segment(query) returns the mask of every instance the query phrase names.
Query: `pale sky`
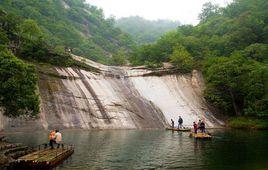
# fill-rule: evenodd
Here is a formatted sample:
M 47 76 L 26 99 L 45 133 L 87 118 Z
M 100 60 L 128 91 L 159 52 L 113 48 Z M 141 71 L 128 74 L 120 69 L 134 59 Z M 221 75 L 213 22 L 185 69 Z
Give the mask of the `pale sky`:
M 86 0 L 89 4 L 97 6 L 103 9 L 106 17 L 115 16 L 116 18 L 132 16 L 136 16 L 137 15 L 150 20 L 164 19 L 177 20 L 184 24 L 191 24 L 196 25 L 198 22 L 198 14 L 201 12 L 203 3 L 210 2 L 215 3 L 221 6 L 225 6 L 233 0 Z

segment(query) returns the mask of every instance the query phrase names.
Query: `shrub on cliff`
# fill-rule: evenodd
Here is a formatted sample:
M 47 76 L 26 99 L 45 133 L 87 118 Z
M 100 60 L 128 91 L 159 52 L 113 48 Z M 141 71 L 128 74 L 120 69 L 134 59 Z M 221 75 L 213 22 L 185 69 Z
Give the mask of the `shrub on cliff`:
M 182 46 L 179 46 L 175 48 L 173 52 L 170 56 L 170 61 L 181 71 L 179 72 L 186 73 L 191 72 L 191 71 L 193 68 L 194 61 L 189 52 Z
M 37 85 L 36 87 L 37 81 L 37 76 L 33 65 L 27 64 L 22 61 L 14 56 L 11 52 L 7 50 L 0 51 L 0 107 L 2 107 L 4 111 L 4 115 L 11 117 L 16 117 L 20 115 L 29 115 L 33 116 L 38 114 L 39 110 L 39 99 L 36 93 Z

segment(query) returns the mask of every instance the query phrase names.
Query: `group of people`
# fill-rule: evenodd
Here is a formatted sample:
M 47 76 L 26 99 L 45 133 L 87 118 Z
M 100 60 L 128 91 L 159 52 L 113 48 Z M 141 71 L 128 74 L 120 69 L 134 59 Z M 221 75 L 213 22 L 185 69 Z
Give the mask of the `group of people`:
M 182 120 L 181 116 L 179 116 L 178 123 L 178 128 L 182 128 L 183 126 L 182 127 L 183 122 L 183 118 Z M 171 119 L 171 125 L 173 129 L 174 127 L 174 121 L 175 120 Z
M 54 144 L 57 144 L 57 148 L 59 148 L 62 143 L 62 134 L 58 131 L 60 130 L 52 130 L 49 135 L 49 147 L 50 145 L 51 149 L 54 149 Z
M 193 122 L 194 132 L 197 133 L 198 129 L 203 133 L 205 133 L 205 125 L 204 121 L 199 120 L 197 124 L 195 123 L 197 122 Z
M 198 123 L 194 122 L 193 123 L 194 131 L 196 134 L 199 129 L 201 131 L 201 133 L 205 133 L 205 125 L 204 121 L 199 120 Z M 178 127 L 179 129 L 184 127 L 182 125 L 183 123 L 183 118 L 182 120 L 181 116 L 179 116 L 178 123 Z M 171 119 L 171 127 L 174 128 L 174 124 L 175 124 L 173 119 Z

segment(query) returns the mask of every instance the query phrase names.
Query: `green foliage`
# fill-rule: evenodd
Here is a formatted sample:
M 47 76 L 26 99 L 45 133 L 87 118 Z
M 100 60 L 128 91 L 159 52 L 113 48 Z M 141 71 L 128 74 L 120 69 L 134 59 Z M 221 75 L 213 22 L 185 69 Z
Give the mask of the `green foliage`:
M 115 23 L 113 19 L 105 19 L 102 10 L 88 4 L 82 0 L 68 0 L 46 1 L 39 1 L 25 0 L 21 1 L 7 0 L 2 0 L 0 4 L 0 10 L 3 9 L 8 12 L 8 15 L 12 15 L 21 16 L 24 20 L 20 25 L 16 19 L 9 20 L 8 25 L 17 30 L 8 30 L 20 37 L 33 40 L 38 38 L 42 33 L 42 37 L 47 45 L 52 46 L 64 46 L 73 49 L 73 53 L 79 55 L 104 63 L 108 61 L 107 58 L 113 54 L 115 54 L 118 48 L 123 48 L 130 52 L 134 45 L 134 44 L 130 36 L 124 33 L 119 29 L 115 27 Z M 11 26 L 16 24 L 18 27 Z
M 110 64 L 113 65 L 117 66 L 121 66 L 126 64 L 126 56 L 125 58 L 126 52 L 122 49 L 120 50 L 115 54 L 113 55 L 112 56 L 110 60 Z
M 206 79 L 206 85 L 205 96 L 207 101 L 218 108 L 223 113 L 229 115 L 242 115 L 253 116 L 268 115 L 268 70 L 267 66 L 268 58 L 267 48 L 268 44 L 268 1 L 264 0 L 236 0 L 224 9 L 210 3 L 205 4 L 199 17 L 201 22 L 196 26 L 187 25 L 179 26 L 177 30 L 165 34 L 153 44 L 143 45 L 134 52 L 130 60 L 133 65 L 149 63 L 173 62 L 179 68 L 181 68 L 180 72 L 188 72 L 193 68 L 197 67 L 203 71 Z
M 4 30 L 0 28 L 0 46 L 4 47 L 9 43 L 9 39 L 8 39 L 7 35 Z
M 199 20 L 202 22 L 205 22 L 210 18 L 218 14 L 219 12 L 219 6 L 215 5 L 210 2 L 208 2 L 204 4 L 203 7 L 202 12 L 199 16 Z
M 233 118 L 228 121 L 228 125 L 232 128 L 243 129 L 257 129 L 261 130 L 268 129 L 268 121 L 266 120 L 259 119 L 253 118 L 241 117 L 237 117 L 239 118 Z
M 13 116 L 15 117 L 21 115 L 21 114 L 33 116 L 37 115 L 39 112 L 39 99 L 37 94 L 36 96 L 36 91 L 37 87 L 36 85 L 37 81 L 37 77 L 34 66 L 24 63 L 20 60 L 15 57 L 11 52 L 6 50 L 0 52 L 0 105 L 4 110 L 4 114 L 8 116 Z
M 58 66 L 71 66 L 73 63 L 74 62 L 70 55 L 61 50 L 56 50 L 41 41 L 36 41 L 38 42 L 29 42 L 26 44 L 22 45 L 22 46 L 19 51 L 19 55 L 24 59 L 29 60 L 34 60 L 39 62 L 48 63 Z
M 179 72 L 186 73 L 191 72 L 193 68 L 193 62 L 194 62 L 189 52 L 182 46 L 179 46 L 175 48 L 173 52 L 170 56 L 170 61 L 181 71 Z
M 13 15 L 5 14 L 7 15 L 0 16 L 0 23 L 1 37 L 3 37 L 3 49 L 7 47 L 11 47 L 12 51 L 23 59 L 48 63 L 59 66 L 69 66 L 73 62 L 70 56 L 66 53 L 65 53 L 63 48 L 59 49 L 59 48 L 55 49 L 48 45 L 44 38 L 44 35 L 37 23 L 33 20 L 29 19 L 24 20 L 20 18 Z M 13 21 L 16 20 L 16 22 Z
M 268 114 L 268 105 L 264 103 L 268 101 L 265 98 L 265 79 L 264 75 L 268 70 L 268 68 L 253 60 L 248 60 L 240 55 L 239 53 L 235 53 L 232 57 L 222 57 L 209 59 L 206 63 L 205 68 L 205 75 L 207 82 L 207 88 L 205 94 L 206 99 L 215 106 L 221 109 L 222 113 L 230 115 L 234 114 L 239 115 L 243 114 L 247 115 Z
M 163 63 L 158 63 L 151 61 L 146 61 L 145 64 L 148 68 L 153 68 L 151 69 L 159 68 L 163 66 Z
M 136 49 L 133 54 L 130 58 L 130 62 L 134 65 L 141 65 L 146 63 L 147 62 L 156 63 L 167 62 L 169 61 L 169 57 L 172 53 L 175 46 L 176 46 L 180 43 L 181 39 L 181 34 L 175 31 L 171 31 L 162 36 L 156 43 L 143 45 Z
M 136 43 L 140 45 L 143 44 L 151 43 L 155 41 L 166 32 L 176 29 L 181 23 L 177 21 L 176 22 L 167 20 L 162 20 L 150 21 L 138 16 L 130 16 L 132 17 L 127 17 L 118 19 L 116 22 L 116 26 L 120 27 L 122 30 L 128 33 L 132 36 Z
M 18 31 L 17 33 L 18 37 L 19 37 L 24 40 L 27 40 L 32 42 L 37 41 L 42 37 L 42 32 L 38 25 L 35 21 L 30 19 L 25 19 L 27 20 L 23 20 L 19 25 L 18 23 Z
M 268 44 L 264 44 L 256 43 L 257 44 L 252 44 L 249 46 L 245 48 L 243 52 L 245 57 L 253 59 L 260 62 L 264 62 L 264 63 L 268 64 Z

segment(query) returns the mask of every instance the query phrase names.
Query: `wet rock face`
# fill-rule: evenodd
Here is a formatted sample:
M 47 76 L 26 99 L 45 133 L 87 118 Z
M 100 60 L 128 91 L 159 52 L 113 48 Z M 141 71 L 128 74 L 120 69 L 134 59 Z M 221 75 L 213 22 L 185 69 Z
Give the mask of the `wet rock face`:
M 19 128 L 28 130 L 33 129 L 71 128 L 94 129 L 144 129 L 150 128 L 157 129 L 166 127 L 171 118 L 177 121 L 179 114 L 184 119 L 185 125 L 191 125 L 193 121 L 200 119 L 205 119 L 207 126 L 211 127 L 218 126 L 219 122 L 209 111 L 202 98 L 201 90 L 202 82 L 198 73 L 194 72 L 193 76 L 173 75 L 157 76 L 153 76 L 152 71 L 141 68 L 119 67 L 109 67 L 87 60 L 82 60 L 89 65 L 95 67 L 100 70 L 100 73 L 95 73 L 75 68 L 52 68 L 48 74 L 41 70 L 39 80 L 39 90 L 41 98 L 41 110 L 40 117 L 35 120 L 25 120 L 24 118 L 14 119 L 8 119 L 0 116 L 0 121 L 4 121 L 2 128 L 10 130 Z M 206 111 L 211 114 L 205 114 Z
M 113 77 L 102 74 L 97 75 L 86 71 L 72 68 L 65 69 L 59 68 L 55 68 L 56 72 L 67 77 L 67 79 L 53 79 L 45 76 L 40 79 L 40 85 L 39 85 L 42 102 L 41 120 L 46 128 L 77 128 L 90 129 L 94 128 L 105 129 L 119 129 L 148 128 L 163 128 L 166 124 L 165 118 L 161 111 L 152 103 L 141 96 L 129 79 L 122 77 L 123 73 L 118 74 L 118 76 Z

